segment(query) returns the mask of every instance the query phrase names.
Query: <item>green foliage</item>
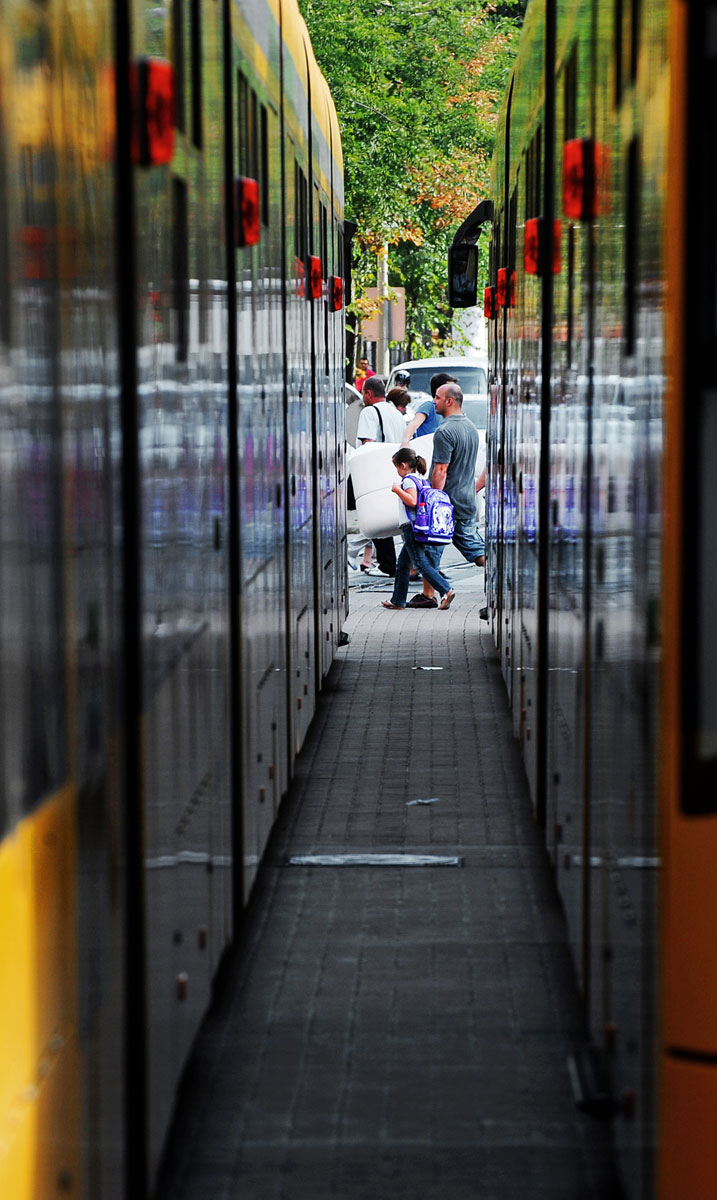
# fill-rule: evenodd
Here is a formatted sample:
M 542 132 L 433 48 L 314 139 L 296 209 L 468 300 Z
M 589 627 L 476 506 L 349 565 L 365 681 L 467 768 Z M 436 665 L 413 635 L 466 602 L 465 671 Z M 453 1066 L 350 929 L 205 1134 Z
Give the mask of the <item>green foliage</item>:
M 513 59 L 516 33 L 523 7 L 519 0 L 503 0 L 500 9 L 478 0 L 376 0 L 299 0 L 311 35 L 317 60 L 331 87 L 342 133 L 346 183 L 346 213 L 357 225 L 354 283 L 359 300 L 363 288 L 375 283 L 376 254 L 388 243 L 390 283 L 407 287 L 407 338 L 414 352 L 431 349 L 431 340 L 451 323 L 446 298 L 447 248 L 454 230 L 486 192 L 497 110 Z

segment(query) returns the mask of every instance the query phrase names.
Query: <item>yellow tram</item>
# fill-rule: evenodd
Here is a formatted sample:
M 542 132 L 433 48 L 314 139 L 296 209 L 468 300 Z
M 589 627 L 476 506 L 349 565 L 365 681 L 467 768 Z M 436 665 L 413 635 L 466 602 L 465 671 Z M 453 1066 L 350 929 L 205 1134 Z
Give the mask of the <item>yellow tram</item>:
M 717 968 L 712 931 L 717 835 L 717 641 L 712 629 L 717 580 L 715 512 L 717 273 L 713 168 L 714 16 L 711 8 L 672 0 L 643 5 L 639 0 L 531 0 L 498 128 L 490 195 L 464 223 L 451 250 L 450 289 L 456 307 L 477 303 L 477 243 L 483 229 L 490 232 L 490 276 L 481 282 L 493 372 L 488 458 L 488 613 L 500 657 L 535 808 L 562 896 L 590 1040 L 576 1057 L 577 1090 L 584 1109 L 610 1121 L 628 1196 L 711 1198 L 715 1191 L 714 1121 L 717 1114 Z
M 10 0 L 0 6 L 0 750 L 0 1193 L 13 1200 L 63 1194 L 92 1198 L 147 1195 L 157 1172 L 175 1090 L 303 740 L 347 610 L 344 477 L 344 235 L 342 157 L 336 114 L 295 0 L 176 0 L 165 6 L 120 0 Z

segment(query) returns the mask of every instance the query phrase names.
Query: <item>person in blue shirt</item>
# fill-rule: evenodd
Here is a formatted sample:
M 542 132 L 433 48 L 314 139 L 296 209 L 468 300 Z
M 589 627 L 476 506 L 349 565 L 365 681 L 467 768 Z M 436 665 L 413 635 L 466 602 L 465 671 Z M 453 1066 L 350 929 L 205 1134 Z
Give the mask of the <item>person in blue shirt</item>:
M 414 416 L 406 428 L 401 444 L 403 448 L 416 436 L 428 435 L 436 432 L 443 422 L 443 417 L 436 412 L 435 399 L 437 388 L 446 383 L 455 383 L 456 379 L 444 372 L 438 372 L 431 377 L 430 384 L 432 400 L 427 399 L 417 406 Z

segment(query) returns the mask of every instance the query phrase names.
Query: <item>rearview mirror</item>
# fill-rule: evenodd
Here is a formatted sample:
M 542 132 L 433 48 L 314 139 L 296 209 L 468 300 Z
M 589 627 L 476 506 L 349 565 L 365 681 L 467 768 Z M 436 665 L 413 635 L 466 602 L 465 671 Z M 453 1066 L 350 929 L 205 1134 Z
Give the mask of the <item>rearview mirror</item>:
M 448 257 L 448 297 L 450 306 L 454 308 L 469 308 L 475 306 L 477 302 L 477 265 L 478 259 L 477 246 L 466 243 L 449 246 Z

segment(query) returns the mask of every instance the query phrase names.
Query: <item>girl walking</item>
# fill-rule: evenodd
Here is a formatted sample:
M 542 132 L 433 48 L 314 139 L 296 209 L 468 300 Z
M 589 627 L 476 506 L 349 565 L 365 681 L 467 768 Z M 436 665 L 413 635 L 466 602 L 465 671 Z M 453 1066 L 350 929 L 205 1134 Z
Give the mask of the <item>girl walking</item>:
M 421 573 L 423 577 L 441 596 L 440 609 L 447 610 L 456 594 L 439 568 L 443 545 L 416 542 L 413 529 L 418 501 L 419 475 L 426 476 L 426 461 L 408 447 L 398 449 L 392 460 L 401 479 L 392 489 L 404 504 L 405 520 L 400 527 L 404 544 L 397 561 L 392 600 L 382 602 L 383 607 L 390 609 L 402 609 L 406 607 L 410 571 L 412 565 Z

